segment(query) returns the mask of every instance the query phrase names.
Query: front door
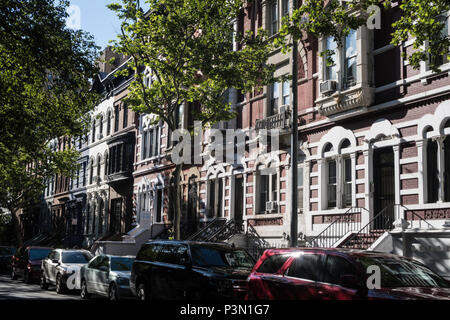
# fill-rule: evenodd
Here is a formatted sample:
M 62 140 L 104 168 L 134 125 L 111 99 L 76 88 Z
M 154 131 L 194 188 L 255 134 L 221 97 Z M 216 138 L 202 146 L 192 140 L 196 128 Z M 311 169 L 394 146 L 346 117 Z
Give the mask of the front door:
M 394 157 L 394 153 L 392 147 L 377 149 L 374 153 L 374 180 L 374 217 L 383 210 L 387 208 L 382 215 L 377 218 L 374 222 L 373 229 L 385 229 L 390 227 L 394 220 L 394 209 L 392 205 L 395 204 L 395 178 Z
M 112 233 L 120 233 L 120 225 L 122 213 L 122 198 L 117 198 L 119 199 L 113 199 L 111 202 L 111 207 L 110 226 L 109 231 Z
M 235 177 L 235 195 L 234 200 L 235 198 L 234 207 L 234 220 L 238 223 L 242 223 L 243 217 L 243 206 L 244 184 L 244 180 L 242 175 L 240 175 Z
M 185 236 L 189 236 L 197 231 L 198 225 L 197 202 L 198 204 L 197 187 L 197 182 L 195 181 L 196 177 L 195 176 L 190 178 L 188 188 L 188 203 L 187 222 L 188 226 L 187 227 L 188 231 Z

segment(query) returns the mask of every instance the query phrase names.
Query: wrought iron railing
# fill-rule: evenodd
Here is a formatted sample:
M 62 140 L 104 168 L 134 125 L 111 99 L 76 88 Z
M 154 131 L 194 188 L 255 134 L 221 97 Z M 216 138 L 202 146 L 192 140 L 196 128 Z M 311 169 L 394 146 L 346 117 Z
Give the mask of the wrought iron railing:
M 392 230 L 394 221 L 399 218 L 403 217 L 406 211 L 412 212 L 408 208 L 400 204 L 393 204 L 386 207 L 377 214 L 362 228 L 356 233 L 352 235 L 339 246 L 344 248 L 367 249 L 385 232 Z M 428 225 L 429 228 L 434 228 L 431 224 L 417 214 L 413 212 L 411 213 L 419 219 L 419 228 L 422 228 L 422 222 Z
M 210 241 L 209 239 L 213 236 L 220 230 L 221 230 L 226 223 L 227 223 L 227 219 L 225 218 L 215 218 L 215 219 L 211 221 L 208 225 L 192 235 L 187 238 L 187 240 L 192 241 Z
M 256 120 L 256 130 L 267 129 L 265 130 L 278 129 L 285 129 L 289 127 L 289 111 L 285 111 L 268 117 L 264 119 Z
M 353 207 L 349 209 L 342 215 L 336 215 L 336 219 L 323 231 L 318 235 L 312 239 L 307 242 L 307 246 L 316 247 L 330 248 L 334 246 L 336 242 L 337 242 L 348 233 L 352 231 L 357 231 L 361 229 L 361 223 L 362 213 L 365 212 L 369 214 L 368 210 L 364 208 Z

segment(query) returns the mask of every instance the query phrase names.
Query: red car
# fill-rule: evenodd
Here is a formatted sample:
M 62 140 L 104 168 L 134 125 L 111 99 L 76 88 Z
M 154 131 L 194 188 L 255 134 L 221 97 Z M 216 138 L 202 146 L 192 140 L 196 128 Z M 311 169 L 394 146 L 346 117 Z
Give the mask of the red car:
M 11 267 L 12 267 L 11 278 L 14 280 L 21 276 L 25 283 L 30 283 L 34 281 L 39 281 L 41 277 L 42 272 L 41 268 L 41 264 L 42 260 L 46 258 L 53 249 L 45 247 L 20 247 L 16 252 L 12 258 Z
M 311 299 L 328 300 L 421 299 L 450 299 L 450 282 L 438 275 L 422 264 L 414 260 L 390 254 L 340 249 L 332 249 L 298 248 L 296 249 L 276 249 L 266 250 L 254 267 L 248 279 L 248 289 L 247 300 L 307 300 Z

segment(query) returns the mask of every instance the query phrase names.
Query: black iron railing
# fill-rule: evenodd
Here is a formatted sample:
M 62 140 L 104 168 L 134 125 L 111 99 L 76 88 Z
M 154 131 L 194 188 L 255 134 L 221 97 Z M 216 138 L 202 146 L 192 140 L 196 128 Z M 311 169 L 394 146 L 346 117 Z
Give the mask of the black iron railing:
M 289 128 L 289 112 L 285 111 L 279 113 L 260 120 L 256 120 L 256 130 L 267 129 L 265 130 L 278 129 L 285 129 Z
M 187 238 L 187 240 L 192 241 L 210 241 L 209 239 L 215 235 L 218 231 L 222 229 L 227 222 L 227 218 L 216 218 L 213 220 L 206 226 L 197 232 Z
M 361 224 L 362 214 L 364 211 L 368 214 L 368 210 L 364 208 L 353 207 L 349 209 L 342 215 L 336 215 L 336 219 L 323 231 L 318 235 L 312 239 L 307 242 L 307 246 L 314 247 L 331 248 L 343 237 L 350 232 L 355 231 L 355 232 L 361 229 Z
M 393 204 L 386 207 L 377 214 L 362 228 L 356 233 L 348 237 L 339 247 L 358 249 L 367 249 L 384 233 L 392 230 L 394 221 L 400 217 L 404 217 L 404 213 L 410 209 L 400 204 Z M 421 217 L 413 212 L 412 214 L 419 218 L 419 227 L 422 228 L 422 222 L 433 228 L 433 226 Z

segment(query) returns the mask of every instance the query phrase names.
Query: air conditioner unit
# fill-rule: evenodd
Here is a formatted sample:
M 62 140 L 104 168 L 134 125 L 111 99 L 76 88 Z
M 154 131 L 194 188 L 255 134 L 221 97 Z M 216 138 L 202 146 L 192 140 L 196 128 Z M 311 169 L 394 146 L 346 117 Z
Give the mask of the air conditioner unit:
M 337 89 L 337 82 L 333 80 L 326 80 L 320 84 L 320 93 L 323 94 L 330 94 L 336 91 Z
M 273 201 L 268 201 L 270 202 L 266 202 L 266 211 L 269 212 L 273 212 L 277 211 L 278 206 L 277 202 Z

